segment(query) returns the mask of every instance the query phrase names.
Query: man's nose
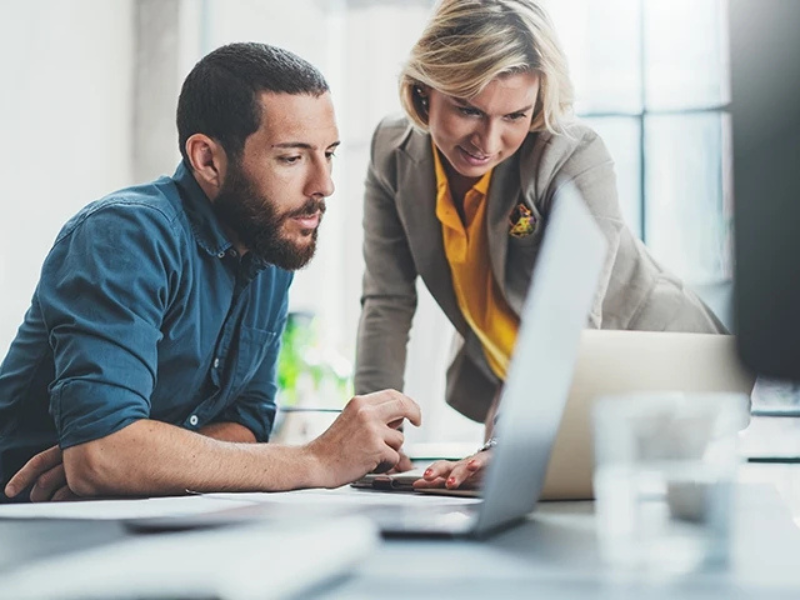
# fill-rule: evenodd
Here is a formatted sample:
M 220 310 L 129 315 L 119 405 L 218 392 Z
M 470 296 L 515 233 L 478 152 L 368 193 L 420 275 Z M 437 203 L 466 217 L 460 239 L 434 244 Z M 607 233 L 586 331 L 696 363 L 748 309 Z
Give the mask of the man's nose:
M 326 161 L 321 163 L 319 162 L 314 165 L 312 173 L 307 186 L 306 193 L 307 197 L 329 197 L 334 193 L 335 187 L 331 175 L 331 167 L 329 162 Z

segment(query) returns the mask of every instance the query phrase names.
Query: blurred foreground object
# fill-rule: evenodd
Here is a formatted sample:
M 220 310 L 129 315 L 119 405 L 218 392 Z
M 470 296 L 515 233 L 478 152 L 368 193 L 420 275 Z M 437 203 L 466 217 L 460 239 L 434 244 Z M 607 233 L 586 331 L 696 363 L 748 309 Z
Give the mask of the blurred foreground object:
M 800 380 L 800 233 L 800 104 L 795 93 L 800 84 L 800 2 L 790 0 L 730 0 L 731 83 L 735 217 L 735 305 L 739 350 L 744 363 L 759 374 L 777 378 Z

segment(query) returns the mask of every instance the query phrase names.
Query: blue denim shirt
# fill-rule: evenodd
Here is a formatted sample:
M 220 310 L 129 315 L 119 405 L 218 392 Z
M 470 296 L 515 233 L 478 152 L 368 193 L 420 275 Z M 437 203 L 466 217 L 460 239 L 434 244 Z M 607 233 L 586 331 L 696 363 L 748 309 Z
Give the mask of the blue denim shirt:
M 275 413 L 276 367 L 292 274 L 248 255 L 239 258 L 214 214 L 209 200 L 183 163 L 172 178 L 163 177 L 152 183 L 122 190 L 87 206 L 64 226 L 47 257 L 31 305 L 0 369 L 0 480 L 6 482 L 31 455 L 56 443 L 65 448 L 107 436 L 140 419 L 154 419 L 195 431 L 213 422 L 236 422 L 250 429 L 259 441 L 267 442 Z

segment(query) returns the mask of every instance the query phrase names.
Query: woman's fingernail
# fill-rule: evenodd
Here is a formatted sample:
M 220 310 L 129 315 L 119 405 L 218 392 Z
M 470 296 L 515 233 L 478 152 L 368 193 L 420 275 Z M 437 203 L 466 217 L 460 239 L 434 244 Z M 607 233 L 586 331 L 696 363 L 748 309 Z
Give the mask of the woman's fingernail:
M 454 477 L 449 477 L 446 482 L 446 485 L 455 485 L 456 483 L 456 481 Z
M 424 473 L 424 477 L 429 477 L 431 474 L 432 476 L 432 469 L 428 468 Z
M 473 467 L 477 466 L 477 461 L 473 459 L 474 460 L 470 460 L 468 464 L 468 467 Z

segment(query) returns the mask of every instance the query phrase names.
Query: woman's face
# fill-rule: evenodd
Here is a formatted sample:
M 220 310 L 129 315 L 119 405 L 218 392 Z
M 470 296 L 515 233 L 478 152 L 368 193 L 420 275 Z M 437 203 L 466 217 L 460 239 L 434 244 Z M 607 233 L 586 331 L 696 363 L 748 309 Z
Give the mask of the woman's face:
M 466 179 L 478 179 L 499 163 L 512 155 L 518 150 L 529 131 L 539 89 L 539 76 L 533 73 L 526 72 L 496 78 L 490 82 L 480 94 L 468 100 L 450 96 L 431 88 L 427 89 L 428 101 L 428 124 L 433 141 L 454 171 Z

